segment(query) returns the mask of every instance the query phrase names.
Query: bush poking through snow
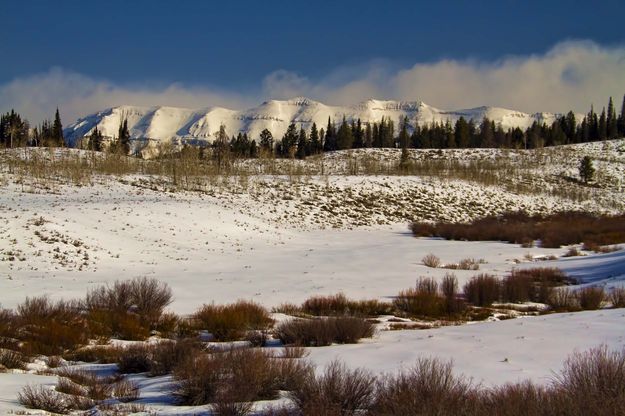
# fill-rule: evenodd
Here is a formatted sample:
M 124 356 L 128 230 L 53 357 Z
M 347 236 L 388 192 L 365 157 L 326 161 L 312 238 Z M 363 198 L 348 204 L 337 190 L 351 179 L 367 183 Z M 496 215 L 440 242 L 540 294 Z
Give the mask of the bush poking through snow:
M 440 258 L 435 255 L 431 253 L 428 254 L 422 258 L 422 263 L 426 266 L 432 268 L 438 268 L 441 264 Z
M 29 409 L 39 409 L 58 414 L 68 414 L 72 409 L 71 403 L 68 399 L 68 397 L 48 387 L 40 386 L 26 386 L 18 394 L 18 402 Z
M 172 292 L 167 284 L 154 279 L 144 277 L 126 281 L 117 281 L 110 286 L 103 286 L 89 292 L 86 297 L 85 306 L 89 314 L 89 319 L 92 330 L 96 335 L 115 336 L 125 339 L 145 339 L 149 334 L 151 329 L 157 329 L 165 307 L 172 302 Z
M 25 369 L 27 362 L 25 357 L 19 352 L 7 349 L 0 348 L 0 368 L 4 367 L 6 369 Z
M 258 400 L 276 399 L 279 390 L 290 390 L 296 388 L 313 373 L 310 366 L 297 360 L 273 358 L 264 351 L 257 349 L 238 349 L 220 353 L 200 354 L 189 358 L 177 366 L 174 371 L 174 376 L 178 384 L 174 392 L 181 404 L 192 405 L 202 405 L 213 403 L 223 409 L 238 409 L 233 403 L 246 403 Z
M 298 410 L 304 415 L 349 415 L 366 414 L 375 396 L 375 377 L 363 369 L 350 370 L 344 364 L 334 361 L 328 365 L 322 375 L 308 377 L 303 384 L 291 392 L 290 396 Z
M 600 308 L 602 303 L 605 298 L 605 293 L 602 287 L 591 286 L 576 290 L 576 294 L 580 307 L 584 310 L 595 310 Z
M 62 301 L 54 302 L 46 297 L 28 298 L 17 307 L 17 318 L 19 325 L 19 337 L 24 343 L 23 350 L 31 354 L 58 355 L 87 343 L 89 335 L 85 318 L 81 311 L 79 303 Z
M 273 322 L 267 310 L 262 306 L 253 302 L 240 300 L 235 303 L 226 305 L 205 305 L 192 315 L 193 326 L 197 329 L 207 330 L 219 341 L 226 341 L 239 340 L 244 338 L 247 331 L 256 330 L 267 330 Z
M 490 306 L 499 299 L 500 289 L 500 282 L 496 277 L 488 274 L 481 274 L 474 277 L 464 285 L 463 290 L 466 300 L 470 303 L 476 306 Z
M 556 377 L 555 388 L 563 393 L 567 407 L 562 414 L 579 415 L 618 415 L 625 407 L 625 349 L 618 351 L 609 351 L 605 345 L 582 353 L 575 353 L 566 360 L 562 372 Z
M 418 360 L 413 367 L 396 375 L 384 377 L 378 381 L 377 395 L 371 414 L 392 415 L 463 415 L 469 407 L 474 394 L 471 382 L 461 377 L 454 375 L 451 362 L 443 362 L 437 359 L 424 358 Z
M 581 243 L 596 245 L 621 244 L 625 239 L 625 214 L 611 216 L 607 215 L 599 216 L 590 213 L 580 212 L 565 212 L 544 216 L 539 215 L 531 216 L 523 212 L 509 212 L 499 216 L 490 216 L 478 219 L 470 223 L 455 223 L 441 222 L 433 224 L 416 222 L 411 225 L 411 230 L 416 237 L 440 237 L 451 240 L 488 241 L 507 241 L 511 243 L 528 245 L 535 240 L 541 240 L 542 247 L 552 248 Z
M 374 325 L 366 320 L 358 317 L 330 317 L 328 318 L 304 319 L 296 319 L 284 322 L 277 326 L 275 332 L 278 337 L 283 343 L 288 345 L 319 346 L 326 346 L 335 343 L 344 344 L 353 343 L 357 343 L 359 339 L 373 336 L 374 332 Z
M 618 308 L 625 308 L 625 288 L 612 288 L 612 289 L 609 294 L 609 299 L 612 304 L 613 307 Z

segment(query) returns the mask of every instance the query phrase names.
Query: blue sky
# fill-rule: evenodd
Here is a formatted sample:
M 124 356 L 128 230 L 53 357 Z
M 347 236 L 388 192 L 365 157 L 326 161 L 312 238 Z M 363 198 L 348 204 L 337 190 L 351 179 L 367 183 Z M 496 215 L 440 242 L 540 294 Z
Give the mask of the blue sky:
M 516 57 L 546 56 L 563 42 L 580 41 L 587 46 L 620 50 L 625 42 L 623 26 L 625 2 L 519 1 L 513 0 L 491 1 L 232 1 L 228 2 L 198 1 L 22 1 L 2 0 L 0 33 L 2 56 L 9 57 L 0 68 L 0 107 L 5 108 L 10 96 L 5 90 L 17 82 L 53 76 L 69 76 L 112 89 L 151 92 L 169 89 L 199 91 L 210 95 L 208 105 L 219 104 L 245 106 L 258 99 L 281 98 L 283 94 L 303 92 L 321 99 L 348 100 L 322 92 L 374 77 L 380 85 L 417 65 L 436 64 L 447 61 L 491 66 Z M 386 91 L 378 85 L 372 92 L 391 98 L 397 91 Z M 455 104 L 454 100 L 441 100 L 440 104 Z M 171 100 L 177 104 L 184 100 L 180 97 Z

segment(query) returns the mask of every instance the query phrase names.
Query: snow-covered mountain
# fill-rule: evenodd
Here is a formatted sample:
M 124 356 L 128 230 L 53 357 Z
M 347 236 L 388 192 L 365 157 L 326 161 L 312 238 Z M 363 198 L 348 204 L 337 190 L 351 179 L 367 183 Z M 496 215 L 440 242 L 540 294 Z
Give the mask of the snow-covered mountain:
M 535 121 L 551 123 L 557 115 L 550 113 L 540 113 L 530 114 L 508 109 L 493 107 L 482 107 L 451 111 L 445 111 L 420 102 L 387 101 L 370 99 L 353 106 L 332 106 L 301 97 L 288 100 L 275 100 L 267 101 L 254 108 L 238 111 L 217 107 L 198 109 L 191 109 L 159 106 L 155 107 L 121 106 L 108 109 L 82 118 L 65 129 L 64 133 L 70 145 L 74 145 L 82 138 L 90 134 L 96 126 L 106 138 L 117 137 L 120 122 L 123 118 L 127 118 L 130 133 L 136 148 L 148 147 L 159 141 L 190 142 L 206 141 L 210 143 L 222 123 L 229 135 L 245 132 L 253 139 L 257 139 L 263 129 L 269 129 L 275 138 L 281 138 L 292 122 L 309 130 L 313 122 L 320 128 L 325 128 L 329 118 L 339 124 L 344 116 L 348 121 L 359 119 L 364 123 L 379 122 L 383 117 L 392 119 L 398 125 L 400 119 L 406 116 L 411 123 L 417 122 L 421 125 L 449 121 L 454 124 L 461 116 L 468 120 L 472 119 L 478 124 L 485 116 L 507 129 L 518 127 L 525 129 Z

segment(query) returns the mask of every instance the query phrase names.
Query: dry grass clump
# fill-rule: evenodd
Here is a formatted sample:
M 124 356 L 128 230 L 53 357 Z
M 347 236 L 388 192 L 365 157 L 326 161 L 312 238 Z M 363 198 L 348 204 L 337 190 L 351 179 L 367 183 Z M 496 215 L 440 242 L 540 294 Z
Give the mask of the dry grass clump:
M 442 267 L 447 269 L 458 270 L 479 270 L 480 264 L 484 263 L 483 259 L 478 260 L 471 258 L 461 259 L 458 263 L 452 263 L 443 265 Z
M 500 289 L 500 282 L 495 276 L 487 274 L 482 274 L 475 276 L 468 282 L 464 285 L 463 290 L 465 298 L 468 302 L 476 306 L 490 306 L 499 299 Z
M 261 350 L 255 349 L 238 349 L 220 353 L 206 354 L 196 354 L 178 365 L 174 370 L 174 376 L 177 382 L 174 393 L 181 404 L 190 405 L 203 405 L 213 403 L 217 409 L 246 409 L 248 406 L 238 407 L 233 404 L 238 403 L 248 403 L 258 400 L 276 399 L 279 390 L 291 390 L 296 388 L 312 374 L 312 368 L 307 364 L 295 360 L 274 358 Z
M 157 280 L 144 277 L 126 281 L 117 281 L 111 285 L 107 285 L 92 290 L 86 295 L 85 306 L 88 313 L 90 327 L 94 334 L 104 336 L 113 336 L 123 339 L 144 339 L 150 334 L 150 330 L 156 329 L 159 325 L 165 307 L 172 302 L 172 292 L 168 285 Z
M 375 327 L 372 323 L 362 318 L 345 316 L 346 317 L 334 317 L 310 319 L 295 319 L 281 323 L 275 330 L 277 337 L 285 344 L 289 345 L 293 344 L 307 346 L 325 346 L 334 343 L 344 344 L 351 343 L 357 343 L 359 339 L 373 336 Z
M 608 215 L 595 215 L 583 212 L 563 212 L 546 216 L 537 215 L 531 216 L 523 212 L 512 212 L 497 216 L 490 216 L 467 223 L 450 223 L 442 222 L 436 223 L 416 222 L 411 225 L 411 230 L 416 237 L 440 237 L 452 240 L 487 241 L 503 241 L 530 246 L 533 241 L 540 240 L 543 247 L 557 248 L 566 245 L 583 243 L 592 246 L 600 246 L 622 243 L 625 239 L 625 214 L 612 216 Z
M 312 376 L 307 378 L 304 383 L 290 393 L 291 398 L 300 414 L 307 415 L 349 415 L 366 414 L 375 398 L 375 377 L 362 369 L 351 370 L 341 363 L 334 361 L 327 366 L 323 374 L 316 377 Z
M 432 268 L 437 268 L 441 265 L 441 261 L 440 258 L 435 255 L 431 253 L 428 254 L 422 258 L 422 263 L 426 266 Z
M 266 330 L 274 323 L 266 308 L 256 303 L 249 301 L 240 300 L 232 304 L 222 305 L 211 304 L 202 306 L 192 317 L 192 326 L 197 329 L 208 330 L 217 341 L 229 341 L 243 339 L 248 331 L 257 330 Z

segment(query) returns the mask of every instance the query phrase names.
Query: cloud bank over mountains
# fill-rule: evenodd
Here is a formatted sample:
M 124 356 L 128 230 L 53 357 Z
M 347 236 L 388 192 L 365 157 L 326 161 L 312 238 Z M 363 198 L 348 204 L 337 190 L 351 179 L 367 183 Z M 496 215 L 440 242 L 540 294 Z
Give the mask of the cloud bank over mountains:
M 483 105 L 503 107 L 532 113 L 540 111 L 557 112 L 569 111 L 586 112 L 592 102 L 599 111 L 605 105 L 609 96 L 613 96 L 618 109 L 625 90 L 625 45 L 613 46 L 602 46 L 589 41 L 567 41 L 556 45 L 545 53 L 526 56 L 506 56 L 494 61 L 444 59 L 434 62 L 417 63 L 408 68 L 398 68 L 381 59 L 355 66 L 338 67 L 321 79 L 314 79 L 282 69 L 269 73 L 253 91 L 228 90 L 207 86 L 191 86 L 174 83 L 166 84 L 123 85 L 106 80 L 97 79 L 62 68 L 53 68 L 44 73 L 24 76 L 0 85 L 0 111 L 5 112 L 13 108 L 25 115 L 33 124 L 52 117 L 57 106 L 61 109 L 64 122 L 69 123 L 80 117 L 106 108 L 125 104 L 150 106 L 161 105 L 196 108 L 218 106 L 236 109 L 248 108 L 263 100 L 304 96 L 333 105 L 347 105 L 370 98 L 404 100 L 420 100 L 443 109 L 469 108 Z

